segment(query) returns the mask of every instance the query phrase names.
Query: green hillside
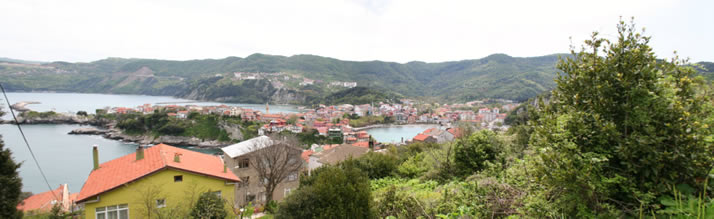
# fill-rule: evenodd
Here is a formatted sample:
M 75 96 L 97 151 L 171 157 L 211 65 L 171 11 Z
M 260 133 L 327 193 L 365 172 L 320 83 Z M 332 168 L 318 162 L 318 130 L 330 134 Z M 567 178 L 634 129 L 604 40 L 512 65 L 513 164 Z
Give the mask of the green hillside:
M 260 54 L 254 54 L 245 58 L 229 57 L 222 59 L 212 59 L 181 61 L 112 58 L 86 63 L 53 62 L 45 64 L 16 66 L 0 65 L 0 78 L 11 91 L 53 91 L 159 95 L 167 95 L 216 100 L 261 102 L 276 98 L 270 96 L 280 88 L 266 86 L 256 87 L 255 83 L 243 85 L 238 83 L 226 83 L 228 79 L 220 80 L 207 79 L 217 74 L 231 78 L 233 72 L 281 72 L 323 82 L 310 86 L 297 86 L 298 82 L 283 81 L 284 90 L 290 90 L 297 100 L 339 92 L 339 88 L 328 86 L 329 82 L 338 81 L 356 82 L 359 86 L 379 89 L 409 97 L 422 97 L 450 101 L 462 101 L 483 98 L 501 98 L 522 101 L 554 87 L 553 79 L 556 75 L 555 64 L 559 55 L 524 58 L 517 58 L 502 54 L 496 54 L 480 59 L 437 63 L 411 62 L 403 64 L 393 62 L 373 61 L 364 62 L 346 61 L 311 55 L 297 55 L 289 57 Z M 269 93 L 261 95 L 247 93 L 257 90 Z M 225 88 L 231 91 L 218 91 Z

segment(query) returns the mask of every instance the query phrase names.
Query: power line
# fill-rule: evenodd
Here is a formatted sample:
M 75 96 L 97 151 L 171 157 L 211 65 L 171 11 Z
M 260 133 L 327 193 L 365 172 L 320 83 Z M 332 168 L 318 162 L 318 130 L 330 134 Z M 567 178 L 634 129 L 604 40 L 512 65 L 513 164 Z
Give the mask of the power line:
M 1 89 L 7 103 L 9 110 L 11 113 L 16 125 L 17 126 L 26 145 L 35 163 L 48 187 L 50 192 L 54 197 L 57 200 L 59 200 L 58 196 L 55 194 L 47 179 L 34 153 L 30 146 L 28 141 L 17 119 L 13 109 L 7 96 L 3 86 L 0 83 L 0 89 Z

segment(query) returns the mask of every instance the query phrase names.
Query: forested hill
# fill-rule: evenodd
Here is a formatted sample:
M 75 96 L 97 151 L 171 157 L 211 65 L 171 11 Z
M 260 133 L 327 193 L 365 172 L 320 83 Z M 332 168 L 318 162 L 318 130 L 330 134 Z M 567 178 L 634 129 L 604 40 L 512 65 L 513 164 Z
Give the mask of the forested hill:
M 222 59 L 212 59 L 181 61 L 142 59 L 109 58 L 87 63 L 54 62 L 41 64 L 0 60 L 0 79 L 10 91 L 45 91 L 167 95 L 198 99 L 232 101 L 297 103 L 323 97 L 344 90 L 329 86 L 330 81 L 357 82 L 357 86 L 373 88 L 408 97 L 424 97 L 444 101 L 463 101 L 481 98 L 501 98 L 523 101 L 554 87 L 553 79 L 557 75 L 555 65 L 559 55 L 522 58 L 513 57 L 503 54 L 495 54 L 479 59 L 434 63 L 417 62 L 401 63 L 377 61 L 355 62 L 311 55 L 279 56 L 254 54 L 245 58 L 229 57 Z M 247 83 L 234 77 L 233 72 L 264 73 L 282 72 L 291 78 L 261 82 Z M 297 85 L 304 79 L 316 80 L 315 84 L 307 86 Z M 261 91 L 260 96 L 250 91 Z M 374 96 L 394 96 L 390 94 Z

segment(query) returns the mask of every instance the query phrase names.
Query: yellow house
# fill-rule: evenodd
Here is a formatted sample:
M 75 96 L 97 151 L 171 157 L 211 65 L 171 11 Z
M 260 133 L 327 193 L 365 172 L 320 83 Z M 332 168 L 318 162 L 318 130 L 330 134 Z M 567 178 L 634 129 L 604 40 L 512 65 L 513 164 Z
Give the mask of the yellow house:
M 219 157 L 178 148 L 163 144 L 159 144 L 148 149 L 138 148 L 136 152 L 98 165 L 98 149 L 94 146 L 94 168 L 82 188 L 76 202 L 84 205 L 85 213 L 85 218 L 112 219 L 139 218 L 177 218 L 188 214 L 201 193 L 208 192 L 214 192 L 225 200 L 226 210 L 232 217 L 234 210 L 235 185 L 241 180 L 230 171 L 227 171 Z

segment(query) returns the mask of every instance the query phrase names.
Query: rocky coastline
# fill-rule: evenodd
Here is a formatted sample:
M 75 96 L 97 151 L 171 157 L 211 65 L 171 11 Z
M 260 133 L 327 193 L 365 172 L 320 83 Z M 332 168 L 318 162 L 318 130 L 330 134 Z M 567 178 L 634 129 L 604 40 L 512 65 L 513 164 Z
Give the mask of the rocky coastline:
M 223 147 L 232 144 L 232 142 L 226 142 L 214 140 L 207 141 L 195 137 L 179 136 L 160 136 L 138 135 L 131 135 L 123 133 L 122 131 L 114 128 L 106 129 L 102 129 L 94 127 L 88 128 L 80 128 L 72 130 L 67 134 L 78 135 L 98 135 L 108 139 L 135 143 L 143 145 L 150 144 L 158 144 L 162 143 L 171 145 L 194 146 L 206 148 L 212 148 Z
M 44 118 L 38 117 L 29 118 L 19 117 L 17 123 L 22 124 L 68 124 L 91 125 L 91 127 L 84 127 L 73 130 L 67 133 L 73 135 L 98 135 L 108 139 L 135 143 L 143 145 L 148 144 L 158 144 L 162 143 L 172 145 L 194 146 L 208 148 L 216 148 L 229 145 L 234 143 L 214 140 L 204 140 L 195 137 L 179 136 L 164 136 L 142 135 L 129 135 L 114 127 L 110 121 L 96 120 L 85 116 L 65 115 L 59 114 L 58 115 Z M 0 120 L 0 124 L 15 124 L 15 120 Z M 232 137 L 243 137 L 238 132 L 231 132 Z

